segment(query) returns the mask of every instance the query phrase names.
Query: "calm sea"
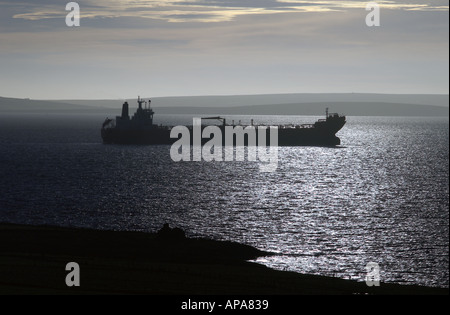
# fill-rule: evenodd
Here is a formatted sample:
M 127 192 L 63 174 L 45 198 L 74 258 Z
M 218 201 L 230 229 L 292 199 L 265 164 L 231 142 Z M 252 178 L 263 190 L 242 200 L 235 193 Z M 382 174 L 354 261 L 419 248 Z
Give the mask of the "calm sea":
M 338 134 L 342 141 L 340 147 L 279 147 L 279 165 L 275 173 L 260 173 L 258 162 L 172 162 L 169 153 L 170 146 L 130 146 L 102 145 L 100 135 L 100 127 L 105 117 L 101 115 L 34 115 L 2 114 L 0 120 L 0 222 L 53 225 L 102 229 L 146 231 L 156 232 L 165 223 L 183 228 L 189 236 L 231 240 L 252 245 L 260 249 L 276 252 L 276 257 L 262 258 L 257 261 L 274 268 L 364 281 L 366 264 L 373 261 L 380 265 L 381 281 L 447 287 L 449 282 L 449 118 L 348 117 L 348 123 Z M 266 123 L 312 123 L 319 117 L 273 116 L 233 117 L 228 119 Z M 160 123 L 173 125 L 192 124 L 191 117 L 158 115 L 154 118 Z

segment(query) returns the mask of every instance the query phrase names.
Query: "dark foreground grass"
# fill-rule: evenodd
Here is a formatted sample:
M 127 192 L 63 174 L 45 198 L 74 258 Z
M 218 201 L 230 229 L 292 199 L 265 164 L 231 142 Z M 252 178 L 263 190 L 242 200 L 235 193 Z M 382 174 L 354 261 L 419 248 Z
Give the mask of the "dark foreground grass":
M 380 287 L 367 287 L 364 283 L 327 277 L 304 275 L 292 272 L 276 271 L 258 264 L 247 262 L 247 260 L 270 254 L 242 244 L 204 239 L 191 239 L 187 238 L 171 239 L 161 238 L 154 234 L 134 232 L 119 232 L 39 226 L 0 224 L 0 294 L 150 294 L 173 295 L 285 295 L 320 294 L 448 294 L 448 289 L 396 285 L 382 283 Z M 66 275 L 70 272 L 65 269 L 67 262 L 77 262 L 80 267 L 81 287 L 67 287 L 65 283 Z

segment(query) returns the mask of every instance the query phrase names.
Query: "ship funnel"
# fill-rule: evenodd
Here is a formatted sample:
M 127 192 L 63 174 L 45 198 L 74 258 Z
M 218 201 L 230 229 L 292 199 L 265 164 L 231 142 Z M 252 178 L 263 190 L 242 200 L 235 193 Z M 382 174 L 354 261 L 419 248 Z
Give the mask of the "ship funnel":
M 128 121 L 129 117 L 129 107 L 128 102 L 125 102 L 122 107 L 122 114 L 121 118 L 123 119 L 127 119 Z

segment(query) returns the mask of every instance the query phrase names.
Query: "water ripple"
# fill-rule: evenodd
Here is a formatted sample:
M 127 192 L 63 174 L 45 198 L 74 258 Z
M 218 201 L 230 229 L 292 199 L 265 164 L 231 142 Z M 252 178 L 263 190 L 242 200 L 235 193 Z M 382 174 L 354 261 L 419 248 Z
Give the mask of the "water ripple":
M 256 260 L 274 268 L 360 280 L 364 279 L 365 265 L 372 260 L 380 264 L 382 281 L 442 286 L 448 286 L 449 183 L 448 119 L 350 117 L 348 123 L 339 134 L 343 142 L 340 148 L 309 147 L 279 148 L 279 168 L 273 173 L 260 173 L 256 162 L 195 162 L 175 163 L 170 160 L 168 146 L 115 146 L 100 144 L 98 125 L 99 117 L 47 117 L 43 126 L 41 118 L 22 118 L 21 129 L 2 116 L 0 160 L 2 177 L 0 181 L 0 221 L 22 223 L 86 227 L 101 229 L 156 231 L 166 222 L 185 229 L 190 236 L 205 236 L 242 242 L 280 254 Z M 309 117 L 274 117 L 272 123 L 312 121 Z M 187 118 L 171 117 L 176 122 Z

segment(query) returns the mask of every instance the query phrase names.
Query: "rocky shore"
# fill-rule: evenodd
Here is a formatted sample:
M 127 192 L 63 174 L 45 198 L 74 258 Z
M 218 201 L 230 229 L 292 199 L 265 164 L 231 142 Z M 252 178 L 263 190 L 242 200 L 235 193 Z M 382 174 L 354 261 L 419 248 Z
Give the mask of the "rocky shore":
M 166 226 L 157 233 L 103 231 L 83 229 L 5 224 L 0 224 L 0 294 L 141 294 L 164 295 L 276 295 L 333 294 L 448 294 L 448 289 L 398 285 L 382 283 L 380 287 L 367 287 L 364 283 L 327 277 L 297 274 L 293 272 L 278 271 L 247 261 L 263 256 L 271 254 L 246 245 L 230 242 L 206 239 L 186 238 L 183 231 Z M 80 269 L 80 286 L 68 287 L 65 280 L 69 272 L 65 266 L 70 262 L 76 262 Z

